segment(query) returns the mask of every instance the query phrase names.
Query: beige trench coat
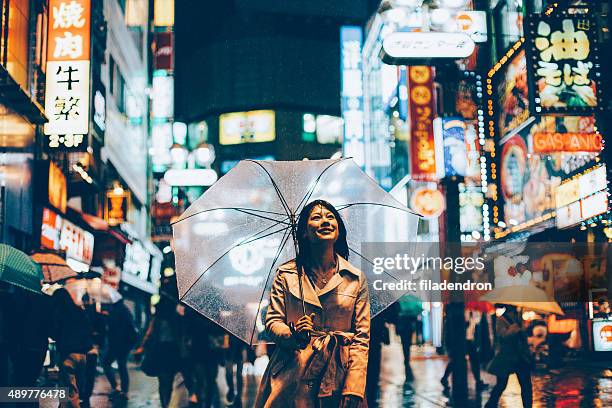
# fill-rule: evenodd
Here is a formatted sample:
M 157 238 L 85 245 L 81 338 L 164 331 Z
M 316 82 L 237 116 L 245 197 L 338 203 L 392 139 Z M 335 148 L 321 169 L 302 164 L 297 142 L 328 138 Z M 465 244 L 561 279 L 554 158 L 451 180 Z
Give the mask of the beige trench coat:
M 314 313 L 314 330 L 319 333 L 311 337 L 310 344 L 303 350 L 298 350 L 292 338 L 288 323 L 297 321 L 303 314 L 295 262 L 291 261 L 281 266 L 277 272 L 270 294 L 270 302 L 266 316 L 266 328 L 272 339 L 277 345 L 262 379 L 254 407 L 279 408 L 294 407 L 305 408 L 325 406 L 338 406 L 343 395 L 354 395 L 362 398 L 362 407 L 367 406 L 365 399 L 365 389 L 370 333 L 370 307 L 367 281 L 363 273 L 339 256 L 339 270 L 322 289 L 313 286 L 308 278 L 302 274 L 303 291 L 307 314 Z

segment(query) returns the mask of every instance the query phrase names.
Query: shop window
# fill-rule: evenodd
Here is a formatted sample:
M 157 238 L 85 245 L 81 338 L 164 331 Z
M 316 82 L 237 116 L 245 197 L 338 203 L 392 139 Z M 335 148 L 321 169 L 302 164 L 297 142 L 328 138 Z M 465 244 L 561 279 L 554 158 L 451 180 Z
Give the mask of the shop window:
M 9 3 L 9 13 L 8 36 L 7 46 L 8 50 L 7 59 L 7 70 L 11 75 L 24 89 L 28 89 L 28 72 L 27 68 L 28 64 L 29 10 L 29 0 L 11 0 Z

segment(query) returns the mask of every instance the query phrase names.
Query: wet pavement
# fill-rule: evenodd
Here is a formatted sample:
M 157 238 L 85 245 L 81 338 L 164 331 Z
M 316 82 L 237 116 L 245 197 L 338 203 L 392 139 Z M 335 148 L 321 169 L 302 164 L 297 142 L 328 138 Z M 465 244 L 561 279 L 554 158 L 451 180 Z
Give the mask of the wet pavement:
M 438 356 L 432 348 L 420 348 L 413 345 L 413 356 L 411 363 L 415 377 L 412 382 L 405 382 L 403 360 L 400 344 L 393 341 L 391 345 L 383 347 L 382 365 L 378 406 L 386 408 L 407 407 L 424 408 L 453 407 L 440 381 L 447 363 L 446 357 Z M 534 407 L 573 407 L 612 407 L 612 362 L 599 362 L 591 363 L 569 364 L 561 369 L 538 372 L 533 374 L 534 396 Z M 139 408 L 150 407 L 160 407 L 156 378 L 145 376 L 136 365 L 130 364 L 131 387 L 127 404 L 115 405 Z M 247 363 L 244 372 L 245 384 L 243 396 L 243 408 L 252 406 L 261 374 L 266 364 L 265 358 L 256 360 L 256 368 Z M 114 407 L 108 398 L 110 387 L 104 376 L 99 374 L 91 401 L 91 407 L 101 408 Z M 509 408 L 521 408 L 520 389 L 515 376 L 511 376 L 508 386 L 500 402 L 500 407 Z M 180 374 L 175 377 L 174 391 L 171 403 L 172 408 L 188 407 L 188 397 Z M 470 372 L 468 378 L 470 393 L 470 403 L 467 407 L 482 407 L 488 398 L 490 388 L 480 394 L 474 393 L 474 382 Z M 226 407 L 225 394 L 227 390 L 224 374 L 224 368 L 220 368 L 217 379 L 219 394 L 215 396 L 215 407 Z M 482 377 L 484 381 L 492 386 L 495 382 L 495 377 L 483 372 Z M 51 404 L 44 407 L 51 407 L 57 404 Z

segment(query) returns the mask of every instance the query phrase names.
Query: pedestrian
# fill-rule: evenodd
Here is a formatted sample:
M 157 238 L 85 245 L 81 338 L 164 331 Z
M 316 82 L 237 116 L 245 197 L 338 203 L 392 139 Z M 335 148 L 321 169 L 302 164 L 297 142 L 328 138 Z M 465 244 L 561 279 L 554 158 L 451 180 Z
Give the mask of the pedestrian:
M 106 339 L 106 323 L 105 316 L 97 310 L 96 305 L 86 293 L 82 298 L 82 301 L 92 329 L 91 338 L 93 342 L 93 347 L 87 352 L 86 359 L 85 385 L 82 394 L 83 406 L 89 406 L 89 399 L 93 393 L 95 382 L 97 375 L 97 368 L 100 352 L 104 347 Z
M 241 406 L 242 400 L 243 383 L 242 370 L 244 361 L 245 345 L 240 340 L 229 333 L 225 334 L 224 348 L 225 359 L 225 375 L 228 388 L 226 396 L 228 405 L 233 406 L 231 405 Z
M 180 323 L 180 317 L 177 312 L 177 304 L 174 299 L 166 295 L 162 295 L 159 302 L 155 307 L 155 313 L 144 336 L 140 347 L 135 351 L 136 355 L 144 354 L 141 368 L 146 375 L 158 377 L 160 402 L 163 408 L 168 407 L 172 394 L 174 378 L 179 369 L 180 363 L 180 350 L 179 345 L 181 340 Z
M 191 309 L 187 308 L 185 312 L 185 330 L 184 335 L 187 348 L 187 354 L 181 373 L 188 372 L 184 376 L 189 395 L 189 405 L 193 407 L 201 406 L 208 408 L 212 407 L 214 398 L 218 396 L 218 389 L 216 381 L 219 366 L 223 361 L 223 345 L 224 333 L 222 329 L 203 316 L 199 315 Z
M 107 346 L 106 352 L 103 359 L 103 368 L 112 390 L 110 398 L 124 401 L 128 399 L 129 385 L 129 375 L 127 365 L 127 361 L 131 350 L 137 342 L 138 332 L 134 324 L 134 320 L 130 311 L 123 301 L 123 299 L 121 299 L 110 306 L 107 321 L 108 325 Z M 120 387 L 118 386 L 114 370 L 111 364 L 116 361 L 118 369 L 120 381 Z
M 80 395 L 85 386 L 86 355 L 92 347 L 93 343 L 91 337 L 92 330 L 90 322 L 84 309 L 76 304 L 67 290 L 59 287 L 52 295 L 54 317 L 52 321 L 51 337 L 55 340 L 60 362 L 60 386 L 68 388 L 69 401 L 61 403 L 61 407 L 81 408 Z
M 401 341 L 404 359 L 405 375 L 406 381 L 412 381 L 414 377 L 410 364 L 410 354 L 413 335 L 415 331 L 418 316 L 422 313 L 422 308 L 421 301 L 417 298 L 411 295 L 403 295 L 398 302 L 398 314 L 397 331 L 400 337 Z
M 481 391 L 487 388 L 488 384 L 484 383 L 481 379 L 480 366 L 480 341 L 482 337 L 480 333 L 480 327 L 482 320 L 482 312 L 475 310 L 465 309 L 466 335 L 466 352 L 469 359 L 470 366 L 475 382 L 476 391 Z M 448 388 L 448 379 L 452 372 L 452 359 L 447 365 L 445 372 L 441 381 L 445 389 Z
M 487 408 L 497 407 L 501 396 L 506 387 L 510 374 L 516 373 L 521 389 L 521 397 L 524 408 L 532 408 L 531 357 L 526 332 L 522 326 L 522 322 L 515 306 L 509 305 L 498 305 L 498 308 L 505 308 L 503 314 L 496 319 L 496 353 L 488 368 L 489 372 L 497 376 L 497 381 L 485 406 Z
M 389 329 L 386 324 L 395 322 L 397 313 L 395 304 L 373 318 L 371 322 L 371 332 L 368 359 L 366 382 L 366 397 L 368 406 L 376 406 L 379 394 L 379 384 L 381 367 L 382 353 L 382 344 L 390 345 L 390 336 Z
M 50 301 L 49 296 L 35 293 L 15 287 L 11 303 L 7 305 L 9 313 L 7 317 L 8 341 L 4 350 L 10 357 L 12 371 L 10 381 L 5 386 L 29 388 L 39 386 L 38 382 L 43 366 L 48 346 L 49 328 L 48 313 Z M 20 408 L 39 407 L 38 402 L 18 403 Z
M 266 317 L 266 329 L 277 346 L 264 373 L 254 407 L 274 408 L 279 407 L 366 407 L 365 392 L 370 332 L 370 307 L 367 282 L 364 274 L 347 261 L 349 255 L 345 225 L 337 210 L 326 201 L 316 200 L 306 205 L 300 213 L 296 234 L 298 249 L 297 258 L 280 266 L 273 281 Z

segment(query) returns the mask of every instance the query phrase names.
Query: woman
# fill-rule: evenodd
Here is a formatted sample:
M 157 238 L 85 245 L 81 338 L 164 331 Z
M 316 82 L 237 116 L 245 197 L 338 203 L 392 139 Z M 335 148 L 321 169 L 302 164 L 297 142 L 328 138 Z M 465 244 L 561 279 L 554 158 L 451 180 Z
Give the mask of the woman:
M 522 326 L 522 321 L 515 306 L 507 305 L 496 305 L 499 307 L 505 307 L 504 313 L 497 319 L 496 326 L 496 334 L 497 338 L 496 349 L 496 354 L 489 366 L 488 371 L 497 376 L 497 381 L 491 392 L 489 400 L 484 407 L 491 408 L 497 407 L 501 396 L 507 385 L 510 374 L 516 373 L 521 389 L 521 395 L 523 408 L 532 408 L 531 357 L 526 334 Z
M 279 268 L 272 286 L 269 305 L 266 316 L 266 330 L 277 346 L 262 379 L 255 405 L 257 407 L 366 407 L 365 389 L 370 333 L 370 308 L 367 282 L 364 274 L 347 261 L 349 253 L 346 238 L 346 228 L 337 210 L 330 204 L 322 200 L 317 200 L 305 206 L 300 215 L 296 231 L 299 253 L 296 261 L 290 261 Z M 305 303 L 307 315 L 303 315 L 302 298 Z M 303 283 L 301 291 L 298 279 Z

